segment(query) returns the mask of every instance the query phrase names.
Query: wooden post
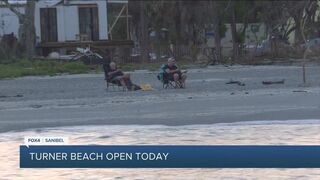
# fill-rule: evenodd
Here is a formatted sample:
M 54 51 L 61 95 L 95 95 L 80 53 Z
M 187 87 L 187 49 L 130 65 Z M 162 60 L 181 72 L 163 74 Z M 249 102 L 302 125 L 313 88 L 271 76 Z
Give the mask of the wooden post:
M 303 83 L 306 84 L 306 74 L 305 67 L 305 63 L 303 63 Z
M 306 71 L 305 66 L 306 62 L 307 52 L 308 54 L 310 50 L 308 44 L 307 47 L 304 53 L 303 58 L 303 83 L 306 84 Z M 307 44 L 306 41 L 305 39 L 305 44 Z

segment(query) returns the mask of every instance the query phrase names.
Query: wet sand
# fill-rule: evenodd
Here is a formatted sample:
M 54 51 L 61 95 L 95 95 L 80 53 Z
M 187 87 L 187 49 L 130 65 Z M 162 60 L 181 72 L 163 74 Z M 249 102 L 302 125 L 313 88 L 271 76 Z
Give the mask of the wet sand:
M 19 169 L 19 145 L 22 144 L 24 136 L 48 136 L 57 135 L 69 137 L 69 144 L 82 144 L 86 145 L 95 144 L 110 145 L 114 144 L 119 145 L 157 144 L 198 145 L 258 145 L 318 145 L 320 138 L 320 120 L 304 120 L 292 121 L 264 121 L 244 122 L 225 124 L 199 125 L 175 126 L 151 125 L 127 125 L 81 126 L 65 127 L 47 128 L 39 130 L 29 130 L 21 132 L 0 133 L 0 162 L 0 179 L 53 179 L 148 179 L 214 179 L 300 179 L 317 180 L 320 176 L 320 168 L 314 168 L 306 169 L 302 168 L 286 169 L 282 168 L 278 169 L 273 168 L 259 169 L 249 168 L 223 169 L 219 168 L 183 169 L 145 169 L 141 168 L 137 169 L 105 169 L 101 168 L 95 169 L 81 169 L 71 168 L 67 170 L 58 168 L 46 169 Z

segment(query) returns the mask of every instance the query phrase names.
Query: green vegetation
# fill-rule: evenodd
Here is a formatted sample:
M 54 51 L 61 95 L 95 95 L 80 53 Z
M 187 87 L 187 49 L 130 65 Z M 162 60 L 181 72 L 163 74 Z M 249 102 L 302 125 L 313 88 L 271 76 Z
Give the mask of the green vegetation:
M 24 76 L 39 75 L 51 75 L 49 76 L 57 75 L 62 73 L 75 74 L 85 73 L 89 72 L 90 68 L 89 66 L 85 65 L 81 62 L 62 62 L 51 60 L 21 60 L 14 63 L 4 64 L 0 64 L 0 79 L 7 78 L 12 78 Z
M 64 62 L 52 60 L 20 60 L 13 63 L 0 64 L 0 79 L 9 78 L 13 78 L 25 76 L 40 76 L 47 75 L 51 76 L 58 75 L 63 73 L 72 74 L 76 74 L 87 73 L 91 71 L 95 73 L 101 73 L 103 70 L 102 65 L 91 65 L 93 66 L 86 65 L 81 62 Z M 120 67 L 123 71 L 146 70 L 154 71 L 158 71 L 160 67 L 164 62 L 159 62 L 155 63 L 133 63 L 121 64 Z M 185 61 L 179 61 L 179 67 L 182 69 L 186 69 L 191 66 L 195 66 L 189 62 Z

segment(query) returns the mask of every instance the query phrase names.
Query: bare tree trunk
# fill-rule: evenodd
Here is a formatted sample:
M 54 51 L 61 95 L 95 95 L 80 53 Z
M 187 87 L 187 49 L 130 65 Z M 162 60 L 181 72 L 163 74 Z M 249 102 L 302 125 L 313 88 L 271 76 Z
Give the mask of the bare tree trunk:
M 213 18 L 214 34 L 215 46 L 217 54 L 218 62 L 221 62 L 222 57 L 221 46 L 221 40 L 220 29 L 221 19 L 219 12 L 218 1 L 214 1 L 212 2 Z
M 295 32 L 295 36 L 294 40 L 296 45 L 298 45 L 303 42 L 303 39 L 302 34 L 303 34 L 300 23 L 301 19 L 300 18 L 298 19 L 299 18 L 294 18 L 294 19 L 296 26 Z
M 231 28 L 232 35 L 233 49 L 233 60 L 232 64 L 233 63 L 238 61 L 238 53 L 239 55 L 238 50 L 239 50 L 238 47 L 237 35 L 236 22 L 236 18 L 235 5 L 235 1 L 232 1 L 231 8 L 232 17 Z
M 25 38 L 23 39 L 26 49 L 26 54 L 27 58 L 32 58 L 35 54 L 35 47 L 36 39 L 34 21 L 35 3 L 35 1 L 27 1 L 27 6 L 25 14 L 26 18 L 25 16 L 24 30 Z
M 12 12 L 15 13 L 19 20 L 20 25 L 19 28 L 19 42 L 25 51 L 25 54 L 27 58 L 31 58 L 34 56 L 35 52 L 35 43 L 36 39 L 34 21 L 35 4 L 36 2 L 35 0 L 29 1 L 27 1 L 25 12 L 25 14 L 23 14 L 15 9 L 16 8 L 12 7 L 8 0 L 4 0 L 3 2 L 7 5 Z
M 299 20 L 299 25 L 298 25 L 299 27 L 302 39 L 306 46 L 306 48 L 303 53 L 303 68 L 302 66 L 303 70 L 303 83 L 306 84 L 306 66 L 305 68 L 306 64 L 306 58 L 309 52 L 311 52 L 310 48 L 307 44 L 307 40 L 306 37 L 305 32 L 304 32 L 307 19 L 302 17 L 300 21 Z M 309 10 L 311 7 L 313 2 L 309 1 L 308 0 L 307 4 L 306 4 L 304 9 L 305 9 Z
M 179 9 L 180 17 L 179 15 L 180 20 L 179 27 L 180 25 L 179 32 L 180 30 L 179 35 L 179 45 L 183 45 L 184 47 L 186 40 L 185 42 L 186 34 L 186 27 L 187 25 L 185 17 L 186 17 L 186 8 L 183 1 L 178 1 Z
M 140 52 L 142 60 L 142 62 L 148 62 L 148 52 L 149 54 L 148 47 L 148 37 L 149 35 L 147 27 L 147 20 L 145 12 L 145 4 L 146 2 L 141 0 L 140 3 L 140 37 Z

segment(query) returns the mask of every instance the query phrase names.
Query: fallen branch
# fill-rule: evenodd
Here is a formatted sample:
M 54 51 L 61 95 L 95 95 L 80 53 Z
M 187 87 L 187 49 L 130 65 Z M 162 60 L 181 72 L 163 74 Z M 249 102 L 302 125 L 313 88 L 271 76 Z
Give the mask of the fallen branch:
M 262 84 L 266 85 L 279 84 L 284 84 L 285 83 L 285 79 L 284 79 L 280 81 L 263 81 Z
M 245 83 L 243 83 L 239 81 L 235 81 L 231 79 L 230 81 L 225 84 L 238 84 L 240 86 L 245 86 Z

